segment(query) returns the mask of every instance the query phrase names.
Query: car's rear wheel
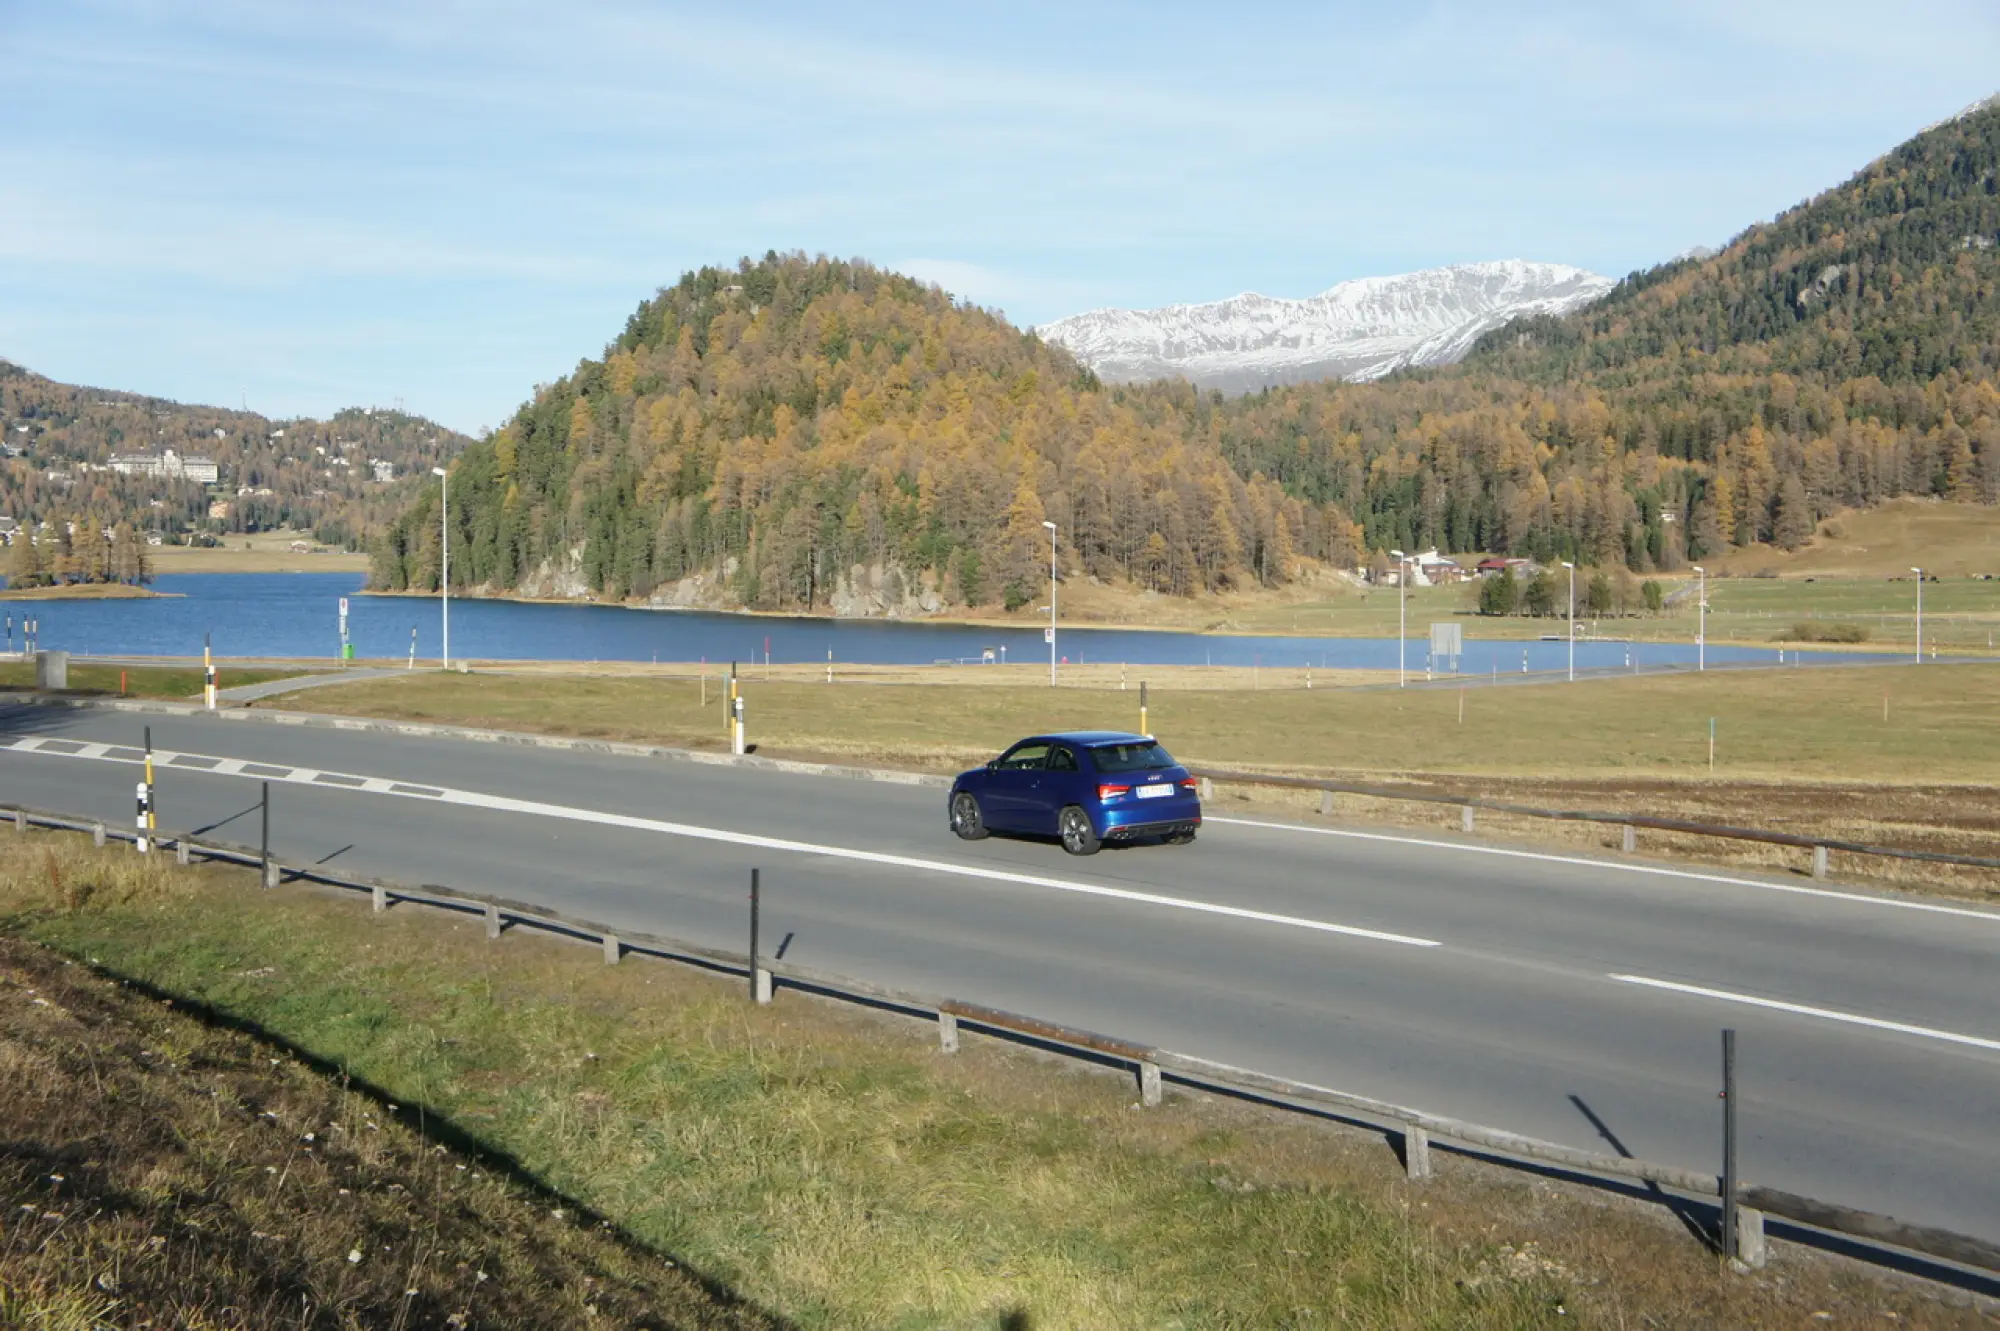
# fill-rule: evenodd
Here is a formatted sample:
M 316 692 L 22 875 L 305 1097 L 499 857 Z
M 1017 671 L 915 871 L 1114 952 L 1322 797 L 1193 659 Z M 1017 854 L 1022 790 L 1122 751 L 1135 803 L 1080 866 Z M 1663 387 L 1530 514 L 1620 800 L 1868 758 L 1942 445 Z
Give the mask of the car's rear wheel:
M 976 840 L 985 838 L 988 834 L 981 810 L 975 797 L 968 792 L 961 791 L 953 797 L 950 807 L 950 825 L 956 835 L 965 840 Z
M 1096 853 L 1101 848 L 1101 841 L 1084 810 L 1078 806 L 1073 805 L 1065 808 L 1060 815 L 1059 828 L 1063 846 L 1069 854 L 1082 856 Z
M 1164 839 L 1167 844 L 1174 845 L 1185 845 L 1194 842 L 1196 838 L 1196 828 L 1185 828 L 1169 834 Z

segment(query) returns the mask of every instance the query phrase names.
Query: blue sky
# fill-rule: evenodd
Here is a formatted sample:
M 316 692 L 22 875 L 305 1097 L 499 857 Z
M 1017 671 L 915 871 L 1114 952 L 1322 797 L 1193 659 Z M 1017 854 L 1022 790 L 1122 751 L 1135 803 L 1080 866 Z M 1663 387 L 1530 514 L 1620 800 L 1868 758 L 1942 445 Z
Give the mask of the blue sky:
M 863 257 L 929 278 L 1029 325 L 1088 308 L 1216 299 L 1245 290 L 1301 297 L 1348 278 L 1508 256 L 1572 263 L 1617 275 L 1728 236 L 1841 179 L 1922 127 L 2000 89 L 2000 6 L 1980 0 L 1629 0 L 1622 3 L 1190 4 L 820 5 L 522 4 L 411 0 L 0 0 L 0 355 L 64 380 L 291 415 L 397 402 L 467 431 L 502 424 L 531 389 L 601 351 L 639 301 L 689 268 L 780 248 Z

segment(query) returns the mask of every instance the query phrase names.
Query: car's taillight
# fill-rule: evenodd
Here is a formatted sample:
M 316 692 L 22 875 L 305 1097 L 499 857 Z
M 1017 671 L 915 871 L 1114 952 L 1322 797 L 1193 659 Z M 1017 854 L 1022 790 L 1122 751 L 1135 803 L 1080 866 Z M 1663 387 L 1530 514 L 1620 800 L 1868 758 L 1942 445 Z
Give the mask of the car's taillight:
M 1199 789 L 1199 783 L 1198 779 L 1192 778 L 1186 778 L 1178 783 L 1182 790 L 1192 793 L 1197 793 Z
M 1097 788 L 1097 795 L 1100 800 L 1106 800 L 1116 796 L 1129 794 L 1131 790 L 1131 785 L 1115 784 L 1100 784 Z

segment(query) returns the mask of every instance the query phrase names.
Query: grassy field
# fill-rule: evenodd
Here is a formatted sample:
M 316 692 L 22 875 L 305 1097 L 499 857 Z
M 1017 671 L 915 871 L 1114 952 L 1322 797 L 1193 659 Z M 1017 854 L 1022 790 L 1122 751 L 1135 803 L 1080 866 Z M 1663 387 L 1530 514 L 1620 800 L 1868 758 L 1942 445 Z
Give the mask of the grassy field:
M 1871 781 L 1900 784 L 2000 782 L 2000 669 L 1929 666 L 1811 667 L 1606 678 L 1530 686 L 1412 689 L 1297 688 L 1299 672 L 1262 671 L 1265 688 L 1247 688 L 1249 671 L 1231 672 L 1245 687 L 1190 686 L 1171 668 L 1149 669 L 1150 729 L 1188 760 L 1215 765 L 1342 773 L 1592 777 L 1708 776 L 1708 719 L 1717 721 L 1717 774 L 1738 779 L 1839 782 L 1864 772 Z M 933 672 L 930 683 L 820 682 L 807 670 L 768 680 L 748 671 L 743 679 L 749 735 L 763 753 L 835 755 L 944 771 L 991 755 L 1024 733 L 1052 729 L 1138 727 L 1138 679 L 1128 688 L 956 682 L 985 671 Z M 719 678 L 480 673 L 418 673 L 314 690 L 313 709 L 715 749 L 725 742 Z
M 1192 764 L 1382 782 L 1430 792 L 1483 795 L 1549 807 L 1624 810 L 1964 854 L 2000 856 L 2000 667 L 1927 665 L 1772 669 L 1460 689 L 1271 688 L 1274 674 L 1205 671 L 1185 681 L 1169 670 L 1150 670 L 1149 728 Z M 1137 689 L 1000 684 L 819 683 L 783 670 L 779 679 L 744 679 L 748 734 L 759 753 L 942 772 L 967 768 L 1035 730 L 1139 727 Z M 428 673 L 314 690 L 312 710 L 711 749 L 725 748 L 719 682 L 668 678 Z M 1982 872 L 1922 868 L 1847 856 L 1838 872 L 1987 894 L 1997 886 Z M 1647 836 L 1650 847 L 1723 863 L 1796 867 L 1785 855 L 1747 844 Z M 1490 819 L 1486 825 L 1514 836 L 1602 848 L 1605 831 L 1542 821 Z M 1344 798 L 1340 814 L 1426 826 L 1457 818 L 1457 811 Z M 1220 791 L 1220 804 L 1307 815 L 1318 799 L 1244 786 Z M 933 682 L 987 672 L 930 671 Z M 1716 731 L 1715 768 L 1709 769 L 1709 719 Z
M 122 583 L 96 583 L 20 589 L 0 588 L 0 600 L 17 601 L 132 599 L 148 599 L 172 593 L 160 593 L 147 588 Z
M 975 1038 L 954 1058 L 939 1054 L 929 1027 L 783 992 L 769 1009 L 747 1007 L 736 982 L 635 959 L 609 969 L 589 950 L 527 935 L 487 944 L 476 924 L 406 906 L 376 918 L 360 903 L 302 889 L 258 893 L 242 871 L 179 869 L 69 836 L 0 837 L 0 926 L 150 989 L 189 1017 L 85 987 L 72 969 L 5 954 L 14 1002 L 0 1021 L 0 1105 L 10 1133 L 0 1272 L 10 1322 L 49 1326 L 138 1325 L 141 1290 L 154 1325 L 448 1325 L 547 1325 L 591 1307 L 571 1324 L 759 1326 L 758 1308 L 799 1328 L 1437 1327 L 1806 1325 L 1814 1322 L 1979 1325 L 1923 1288 L 1782 1245 L 1764 1274 L 1730 1277 L 1666 1213 L 1444 1155 L 1437 1178 L 1412 1187 L 1377 1137 L 1178 1092 L 1158 1111 L 1136 1112 L 1127 1078 Z M 215 1310 L 215 1294 L 281 1282 L 314 1316 L 177 1318 L 175 1301 Z M 206 1011 L 279 1043 L 260 1050 L 193 1020 Z M 707 1306 L 672 1285 L 676 1268 L 709 1283 Z M 411 1314 L 384 1316 L 399 1287 L 414 1291 Z M 305 1058 L 354 1080 L 314 1083 Z M 599 1241 L 600 1220 L 628 1242 Z
M 204 674 L 200 665 L 163 667 L 123 667 L 71 664 L 68 669 L 69 694 L 104 695 L 169 700 L 199 699 L 204 689 Z M 250 668 L 218 666 L 218 687 L 225 688 L 296 676 L 306 671 L 277 668 Z M 0 688 L 33 689 L 35 682 L 35 664 L 31 661 L 0 661 Z
M 316 552 L 293 552 L 290 547 L 296 540 L 316 545 L 310 532 L 281 531 L 228 535 L 218 547 L 158 546 L 147 550 L 156 574 L 202 573 L 367 572 L 370 558 L 364 553 L 349 553 L 330 546 Z

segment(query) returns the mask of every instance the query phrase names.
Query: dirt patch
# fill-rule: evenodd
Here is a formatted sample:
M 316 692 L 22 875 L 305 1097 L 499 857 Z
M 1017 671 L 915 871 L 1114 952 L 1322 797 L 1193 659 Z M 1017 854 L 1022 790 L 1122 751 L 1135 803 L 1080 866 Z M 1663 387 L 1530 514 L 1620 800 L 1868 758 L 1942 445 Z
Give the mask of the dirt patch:
M 636 1249 L 574 1204 L 509 1178 L 507 1163 L 448 1150 L 431 1126 L 304 1065 L 292 1050 L 184 1016 L 172 1001 L 147 995 L 34 946 L 0 938 L 0 1241 L 0 1323 L 31 1326 L 324 1327 L 568 1327 L 586 1324 L 732 1328 L 776 1325 L 712 1292 L 670 1260 Z M 270 972 L 243 978 L 283 984 Z

